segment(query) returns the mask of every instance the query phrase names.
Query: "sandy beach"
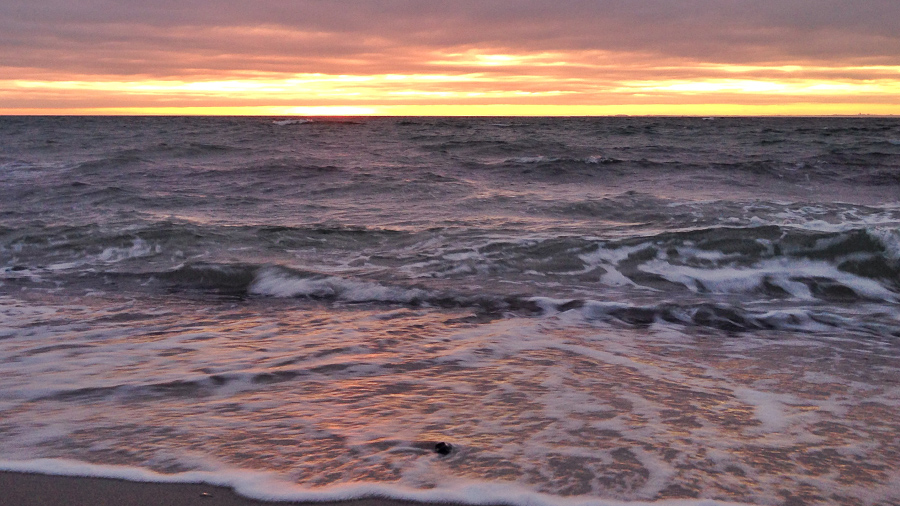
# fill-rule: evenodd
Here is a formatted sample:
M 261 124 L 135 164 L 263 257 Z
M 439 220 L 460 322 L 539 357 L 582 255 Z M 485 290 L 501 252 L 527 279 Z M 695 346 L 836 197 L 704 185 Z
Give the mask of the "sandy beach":
M 0 506 L 250 506 L 300 504 L 306 503 L 272 503 L 244 498 L 228 488 L 201 484 L 172 484 L 136 482 L 115 479 L 43 475 L 30 473 L 0 472 Z M 419 503 L 379 498 L 371 498 L 348 501 L 321 503 L 308 503 L 320 506 L 413 506 Z

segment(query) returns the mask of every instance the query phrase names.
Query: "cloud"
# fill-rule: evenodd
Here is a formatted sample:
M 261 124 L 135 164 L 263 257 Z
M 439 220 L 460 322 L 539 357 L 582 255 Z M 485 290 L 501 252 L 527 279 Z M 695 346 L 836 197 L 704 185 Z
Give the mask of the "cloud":
M 204 105 L 227 99 L 233 104 L 258 104 L 249 94 L 260 82 L 283 83 L 312 76 L 373 78 L 365 82 L 294 86 L 268 92 L 268 103 L 297 102 L 306 90 L 306 101 L 331 104 L 364 101 L 367 97 L 394 103 L 429 101 L 565 103 L 660 100 L 664 93 L 695 101 L 689 90 L 717 90 L 719 98 L 742 93 L 769 96 L 767 89 L 823 101 L 819 88 L 834 94 L 892 97 L 900 74 L 900 33 L 896 28 L 900 2 L 891 0 L 518 0 L 436 2 L 428 0 L 81 0 L 5 0 L 0 6 L 0 92 L 0 104 L 84 104 L 113 103 L 153 104 L 169 93 L 168 102 Z M 216 94 L 183 87 L 190 82 L 227 83 L 249 91 L 243 94 L 224 86 Z M 156 94 L 138 85 L 145 81 L 166 82 Z M 113 83 L 94 92 L 79 83 Z M 752 84 L 778 80 L 779 86 Z
M 85 0 L 80 2 L 7 0 L 0 8 L 0 45 L 3 65 L 90 73 L 170 75 L 206 68 L 239 70 L 310 71 L 329 62 L 355 69 L 376 66 L 384 70 L 407 71 L 416 64 L 416 58 L 404 58 L 404 51 L 422 53 L 473 48 L 509 52 L 610 51 L 644 55 L 648 58 L 681 58 L 720 63 L 766 64 L 790 62 L 900 64 L 900 35 L 895 24 L 900 17 L 900 3 L 893 0 L 816 0 L 573 0 L 569 1 L 523 0 L 434 2 L 406 0 L 331 0 L 183 1 Z

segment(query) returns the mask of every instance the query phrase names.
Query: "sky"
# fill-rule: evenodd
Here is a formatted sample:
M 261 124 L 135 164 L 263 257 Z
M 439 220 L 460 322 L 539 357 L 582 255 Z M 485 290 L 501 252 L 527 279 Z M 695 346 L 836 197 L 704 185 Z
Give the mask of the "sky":
M 900 114 L 900 0 L 211 0 L 0 0 L 0 114 L 145 114 L 608 115 Z

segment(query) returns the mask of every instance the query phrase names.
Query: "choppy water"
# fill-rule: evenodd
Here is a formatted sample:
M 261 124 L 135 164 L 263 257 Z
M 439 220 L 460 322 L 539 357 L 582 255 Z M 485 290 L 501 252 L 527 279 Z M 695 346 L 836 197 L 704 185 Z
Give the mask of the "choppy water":
M 544 504 L 696 498 L 759 504 L 899 504 L 900 493 L 900 120 L 887 118 L 720 118 L 466 119 L 414 118 L 296 121 L 271 118 L 5 118 L 0 118 L 0 454 L 1 468 L 224 482 L 258 497 L 322 498 L 376 493 L 421 499 Z M 446 457 L 432 451 L 439 440 L 455 447 Z

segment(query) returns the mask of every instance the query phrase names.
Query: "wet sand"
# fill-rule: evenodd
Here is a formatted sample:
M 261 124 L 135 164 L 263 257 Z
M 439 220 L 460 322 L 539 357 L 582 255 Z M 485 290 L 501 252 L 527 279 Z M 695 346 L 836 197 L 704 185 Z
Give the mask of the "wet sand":
M 346 501 L 313 503 L 297 503 L 267 502 L 243 498 L 228 488 L 202 484 L 171 484 L 136 482 L 115 479 L 59 476 L 12 472 L 0 472 L 0 506 L 268 506 L 304 504 L 308 506 L 422 506 L 418 503 L 391 499 L 373 498 Z

